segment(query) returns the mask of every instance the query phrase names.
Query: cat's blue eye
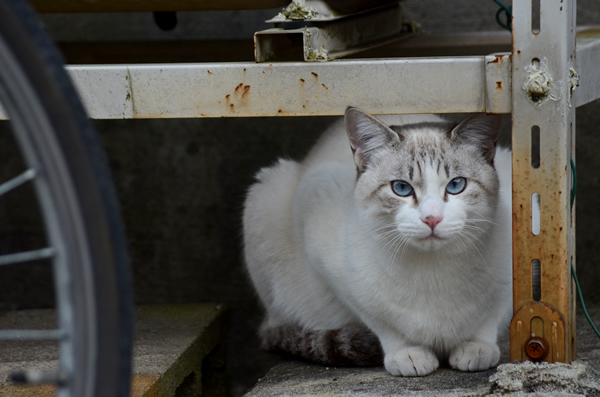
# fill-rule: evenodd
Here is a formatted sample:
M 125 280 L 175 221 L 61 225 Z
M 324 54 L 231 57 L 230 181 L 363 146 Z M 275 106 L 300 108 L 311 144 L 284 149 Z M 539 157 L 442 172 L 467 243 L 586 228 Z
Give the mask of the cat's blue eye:
M 411 185 L 404 181 L 400 180 L 394 180 L 396 181 L 392 181 L 391 186 L 394 193 L 402 197 L 410 196 L 413 192 L 413 189 Z
M 450 194 L 455 195 L 461 193 L 466 187 L 467 183 L 466 178 L 462 177 L 458 177 L 451 180 L 446 187 L 446 192 Z

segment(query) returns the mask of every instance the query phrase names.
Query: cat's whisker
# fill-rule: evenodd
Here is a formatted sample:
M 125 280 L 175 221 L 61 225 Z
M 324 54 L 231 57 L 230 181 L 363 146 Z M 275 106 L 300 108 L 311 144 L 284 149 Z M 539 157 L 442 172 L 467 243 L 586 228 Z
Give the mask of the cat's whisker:
M 400 235 L 401 238 L 394 252 L 391 263 L 393 264 L 397 263 L 396 260 L 398 256 L 398 253 L 400 253 L 400 258 L 403 258 L 405 249 L 408 245 L 408 243 L 409 237 L 405 235 Z
M 466 230 L 463 230 L 464 234 L 461 237 L 465 238 L 466 242 L 477 251 L 482 261 L 485 262 L 485 260 L 475 241 L 477 241 L 477 237 L 471 233 Z M 466 238 L 465 234 L 471 237 L 471 239 L 466 239 Z
M 464 228 L 463 226 L 464 230 L 475 230 L 483 233 L 487 230 L 485 229 L 477 226 L 466 224 L 465 223 Z
M 397 233 L 398 233 L 398 229 L 397 229 L 395 224 L 389 224 L 384 226 L 383 226 L 375 230 L 374 233 L 376 235 L 375 239 L 377 242 L 381 242 L 387 239 L 391 236 Z M 384 232 L 379 232 L 382 231 Z
M 491 224 L 495 226 L 499 225 L 498 224 L 497 222 L 491 220 L 485 219 L 475 219 L 471 218 L 473 219 L 468 219 L 467 218 L 466 223 L 473 222 L 486 222 Z
M 404 244 L 404 241 L 408 238 L 404 235 L 400 234 L 399 235 L 395 237 L 391 240 L 389 245 L 386 251 L 386 255 L 389 254 L 391 249 L 393 249 L 392 256 L 391 254 L 392 259 L 392 263 L 395 263 L 395 258 L 397 254 L 398 249 Z
M 378 232 L 382 230 L 389 229 L 391 229 L 395 230 L 396 228 L 396 224 L 392 222 L 379 227 L 373 230 L 374 232 Z
M 395 227 L 394 229 L 392 229 L 382 233 L 377 233 L 376 239 L 379 241 L 387 238 L 390 236 L 395 234 L 399 232 L 398 231 Z

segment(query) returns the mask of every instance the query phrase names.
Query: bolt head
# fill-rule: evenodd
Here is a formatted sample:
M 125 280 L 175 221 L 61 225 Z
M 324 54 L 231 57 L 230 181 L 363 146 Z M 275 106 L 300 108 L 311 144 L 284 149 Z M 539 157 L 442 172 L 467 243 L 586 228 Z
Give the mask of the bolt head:
M 537 362 L 544 360 L 548 354 L 549 350 L 549 346 L 545 339 L 538 337 L 531 337 L 525 346 L 525 353 L 532 361 Z

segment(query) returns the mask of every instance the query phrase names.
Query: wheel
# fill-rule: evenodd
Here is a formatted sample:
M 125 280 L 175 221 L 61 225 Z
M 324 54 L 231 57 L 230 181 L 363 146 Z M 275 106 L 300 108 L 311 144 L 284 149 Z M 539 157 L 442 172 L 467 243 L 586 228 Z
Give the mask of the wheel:
M 0 100 L 10 120 L 13 132 L 27 167 L 19 176 L 0 184 L 0 197 L 23 184 L 33 184 L 46 234 L 47 246 L 31 251 L 0 255 L 0 264 L 14 266 L 19 263 L 48 257 L 53 269 L 58 328 L 50 331 L 0 331 L 0 337 L 19 339 L 28 337 L 42 339 L 57 339 L 59 347 L 59 371 L 52 375 L 44 374 L 40 380 L 51 379 L 57 384 L 57 396 L 128 396 L 131 373 L 131 357 L 133 312 L 128 260 L 117 200 L 107 167 L 97 138 L 63 66 L 60 57 L 29 6 L 20 0 L 0 0 Z M 33 373 L 23 373 L 23 380 L 31 379 Z

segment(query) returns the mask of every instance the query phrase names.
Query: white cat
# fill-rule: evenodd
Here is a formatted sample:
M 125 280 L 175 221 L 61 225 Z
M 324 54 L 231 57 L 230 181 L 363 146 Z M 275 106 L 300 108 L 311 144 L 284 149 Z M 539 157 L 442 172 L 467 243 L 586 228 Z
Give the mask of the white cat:
M 499 362 L 498 333 L 510 320 L 512 303 L 511 202 L 511 156 L 509 150 L 496 148 L 501 122 L 499 116 L 472 115 L 457 125 L 436 116 L 424 115 L 383 116 L 378 119 L 356 108 L 348 108 L 345 118 L 346 134 L 341 123 L 328 130 L 302 163 L 281 159 L 276 165 L 261 170 L 247 197 L 244 214 L 245 257 L 250 276 L 266 309 L 266 316 L 261 330 L 264 348 L 328 365 L 382 365 L 393 375 L 422 376 L 437 370 L 440 360 L 448 360 L 451 367 L 466 371 L 480 371 L 494 366 Z

